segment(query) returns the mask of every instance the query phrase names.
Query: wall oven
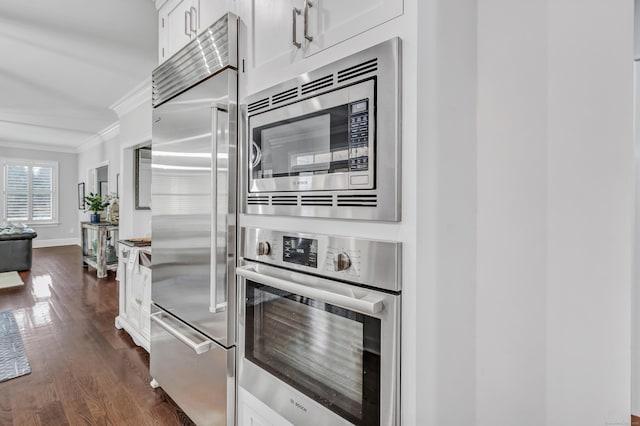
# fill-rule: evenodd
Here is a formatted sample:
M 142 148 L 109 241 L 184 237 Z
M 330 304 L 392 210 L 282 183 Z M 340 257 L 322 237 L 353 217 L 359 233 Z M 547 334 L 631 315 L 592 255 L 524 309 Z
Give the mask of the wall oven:
M 395 38 L 388 41 L 248 97 L 248 139 L 242 161 L 245 168 L 246 191 L 243 210 L 248 213 L 395 221 L 400 221 L 400 179 L 399 174 L 400 148 L 400 40 Z
M 399 425 L 400 345 L 400 243 L 301 233 L 283 232 L 252 228 L 242 228 L 243 261 L 236 274 L 240 277 L 239 336 L 239 386 L 295 425 Z

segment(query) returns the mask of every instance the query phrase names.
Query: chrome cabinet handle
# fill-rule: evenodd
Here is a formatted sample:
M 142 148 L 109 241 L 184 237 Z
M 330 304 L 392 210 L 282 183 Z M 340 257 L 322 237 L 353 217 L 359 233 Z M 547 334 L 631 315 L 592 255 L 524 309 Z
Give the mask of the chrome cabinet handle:
M 300 9 L 294 7 L 292 10 L 292 38 L 293 44 L 297 49 L 301 48 L 301 42 L 300 44 L 297 40 L 296 28 L 297 30 L 297 15 L 301 15 L 301 13 L 302 13 Z
M 189 11 L 185 11 L 185 17 L 184 28 L 184 32 L 187 37 L 189 37 L 191 36 L 190 31 L 191 33 L 190 28 L 189 30 L 191 20 Z
M 260 283 L 264 284 L 305 297 L 316 299 L 325 302 L 338 305 L 349 309 L 358 311 L 373 315 L 379 312 L 383 309 L 383 300 L 378 296 L 369 294 L 360 298 L 348 296 L 321 289 L 316 288 L 260 273 L 256 271 L 254 265 L 248 265 L 236 268 L 236 274 Z
M 162 312 L 158 312 L 150 316 L 151 320 L 170 334 L 192 349 L 198 355 L 206 352 L 211 349 L 211 342 L 207 340 L 198 344 L 190 339 L 168 323 L 164 321 L 161 317 Z
M 308 22 L 309 8 L 313 7 L 313 3 L 309 0 L 305 0 L 304 17 L 304 35 L 305 39 L 309 41 L 313 41 L 313 37 L 310 35 L 308 30 L 309 28 Z
M 197 34 L 198 28 L 198 11 L 193 5 L 190 9 L 190 29 L 193 33 Z

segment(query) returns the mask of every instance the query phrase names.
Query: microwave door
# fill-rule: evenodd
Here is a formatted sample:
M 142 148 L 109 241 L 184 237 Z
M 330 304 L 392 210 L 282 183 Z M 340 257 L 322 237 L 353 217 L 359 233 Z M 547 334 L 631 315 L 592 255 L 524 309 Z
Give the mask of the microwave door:
M 154 243 L 154 268 L 152 291 L 153 302 L 224 346 L 235 344 L 235 326 L 233 320 L 235 298 L 228 295 L 235 294 L 234 275 L 229 273 L 229 263 L 235 263 L 235 229 L 229 230 L 228 226 L 234 226 L 235 204 L 235 178 L 228 178 L 235 175 L 235 102 L 236 72 L 228 69 L 153 110 L 152 227 Z

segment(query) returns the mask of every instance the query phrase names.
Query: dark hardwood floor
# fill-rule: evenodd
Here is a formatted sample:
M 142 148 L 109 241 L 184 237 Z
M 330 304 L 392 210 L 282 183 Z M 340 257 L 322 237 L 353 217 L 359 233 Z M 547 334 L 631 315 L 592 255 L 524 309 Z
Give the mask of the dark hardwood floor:
M 114 327 L 114 320 L 118 312 L 118 284 L 112 271 L 107 278 L 97 280 L 95 269 L 82 268 L 80 247 L 74 246 L 60 247 L 34 249 L 32 270 L 20 273 L 25 285 L 18 288 L 0 290 L 0 311 L 9 310 L 13 312 L 19 325 L 32 372 L 28 375 L 0 383 L 0 425 L 189 425 L 193 424 L 162 389 L 150 388 L 149 357 L 145 350 L 135 345 L 127 333 Z

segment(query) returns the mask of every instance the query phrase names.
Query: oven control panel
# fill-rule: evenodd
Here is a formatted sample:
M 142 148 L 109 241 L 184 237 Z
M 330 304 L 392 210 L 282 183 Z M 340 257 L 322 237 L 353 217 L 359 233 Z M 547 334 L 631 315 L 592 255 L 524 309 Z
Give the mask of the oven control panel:
M 304 238 L 284 235 L 283 237 L 283 261 L 289 263 L 315 268 L 317 268 L 318 243 L 317 239 Z
M 278 231 L 260 228 L 242 227 L 242 241 L 241 254 L 243 258 L 281 267 L 310 273 L 328 278 L 336 278 L 346 281 L 393 291 L 401 291 L 401 243 L 366 239 L 318 234 Z

